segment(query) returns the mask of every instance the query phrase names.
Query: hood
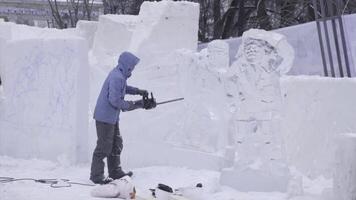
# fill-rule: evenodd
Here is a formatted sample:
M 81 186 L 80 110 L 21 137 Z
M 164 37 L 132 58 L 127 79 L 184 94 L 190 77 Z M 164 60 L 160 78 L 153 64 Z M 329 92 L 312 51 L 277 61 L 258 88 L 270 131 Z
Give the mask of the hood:
M 140 60 L 140 59 L 133 54 L 129 52 L 123 52 L 120 56 L 118 60 L 118 64 L 116 68 L 121 71 L 125 78 L 129 78 L 136 65 L 137 65 Z

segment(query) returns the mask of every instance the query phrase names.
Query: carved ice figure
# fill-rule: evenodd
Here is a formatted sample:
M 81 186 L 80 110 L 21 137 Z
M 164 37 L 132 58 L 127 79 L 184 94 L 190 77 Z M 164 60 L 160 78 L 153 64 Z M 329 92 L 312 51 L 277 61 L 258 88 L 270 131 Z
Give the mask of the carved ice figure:
M 181 81 L 180 81 L 185 100 L 185 117 L 182 122 L 181 135 L 184 145 L 193 147 L 208 152 L 215 152 L 223 148 L 226 142 L 226 116 L 225 112 L 227 108 L 224 102 L 224 92 L 223 77 L 226 72 L 229 63 L 228 50 L 228 43 L 219 40 L 209 43 L 207 48 L 198 53 L 193 53 L 190 51 L 181 52 L 180 55 L 181 56 L 179 69 Z
M 281 138 L 279 134 L 279 126 L 278 122 L 281 99 L 279 80 L 280 76 L 288 72 L 291 68 L 294 57 L 294 51 L 288 43 L 283 35 L 277 33 L 269 32 L 263 30 L 251 29 L 243 34 L 242 39 L 242 43 L 237 54 L 237 61 L 233 63 L 228 72 L 228 81 L 227 94 L 230 98 L 230 110 L 233 117 L 231 121 L 236 132 L 230 132 L 232 151 L 237 151 L 237 158 L 230 152 L 226 153 L 230 157 L 232 166 L 226 166 L 234 168 L 234 172 L 226 173 L 222 175 L 222 182 L 232 185 L 241 190 L 250 190 L 255 191 L 262 190 L 277 190 L 282 191 L 286 189 L 287 183 L 288 172 L 283 154 L 283 148 Z M 247 179 L 252 183 L 235 183 L 229 180 L 231 176 L 242 179 Z M 267 182 L 259 180 L 260 185 L 252 182 L 262 178 Z M 267 184 L 268 187 L 262 186 Z

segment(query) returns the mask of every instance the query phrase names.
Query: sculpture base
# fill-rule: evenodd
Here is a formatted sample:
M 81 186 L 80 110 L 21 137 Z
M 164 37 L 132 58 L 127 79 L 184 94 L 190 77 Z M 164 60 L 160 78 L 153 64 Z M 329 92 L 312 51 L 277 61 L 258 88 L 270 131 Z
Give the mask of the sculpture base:
M 289 180 L 289 171 L 287 167 L 276 170 L 270 171 L 263 169 L 253 169 L 249 167 L 242 168 L 238 168 L 227 168 L 222 170 L 220 181 L 222 185 L 226 185 L 236 189 L 242 192 L 248 192 L 252 191 L 259 192 L 286 192 Z

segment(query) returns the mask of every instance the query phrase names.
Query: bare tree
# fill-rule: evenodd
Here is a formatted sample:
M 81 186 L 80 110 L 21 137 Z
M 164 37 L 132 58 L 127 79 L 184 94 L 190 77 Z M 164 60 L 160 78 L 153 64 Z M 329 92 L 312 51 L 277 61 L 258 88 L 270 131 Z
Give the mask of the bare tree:
M 58 28 L 62 29 L 65 28 L 71 27 L 75 27 L 77 22 L 80 20 L 91 20 L 92 18 L 92 11 L 94 0 L 66 0 L 66 2 L 59 2 L 56 0 L 47 0 L 49 4 L 52 14 L 54 20 Z

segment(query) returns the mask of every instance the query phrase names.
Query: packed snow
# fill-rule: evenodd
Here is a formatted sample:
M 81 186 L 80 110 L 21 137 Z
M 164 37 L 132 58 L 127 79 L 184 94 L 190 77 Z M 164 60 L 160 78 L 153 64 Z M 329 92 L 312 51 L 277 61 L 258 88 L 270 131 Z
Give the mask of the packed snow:
M 232 188 L 226 186 L 220 185 L 219 180 L 220 172 L 209 170 L 195 170 L 183 167 L 163 166 L 150 166 L 152 167 L 137 168 L 133 169 L 134 173 L 133 181 L 137 187 L 137 192 L 141 197 L 148 198 L 151 193 L 149 189 L 155 189 L 160 182 L 176 189 L 183 188 L 193 188 L 197 183 L 202 183 L 204 191 L 190 192 L 196 194 L 202 194 L 197 197 L 191 199 L 206 200 L 284 200 L 289 196 L 285 193 L 275 192 L 270 192 L 266 193 L 262 192 L 240 192 Z M 17 159 L 5 156 L 0 156 L 0 175 L 4 174 L 8 177 L 19 178 L 50 179 L 68 179 L 73 182 L 88 184 L 92 184 L 88 179 L 90 165 L 66 165 L 55 162 L 33 159 Z M 99 199 L 90 196 L 93 186 L 72 185 L 71 187 L 55 188 L 51 188 L 49 184 L 38 183 L 26 180 L 28 181 L 21 181 L 4 184 L 0 183 L 0 188 L 1 200 L 19 200 L 23 199 L 44 200 L 51 199 L 55 200 L 72 199 L 82 200 L 93 199 Z M 327 200 L 320 197 L 322 192 L 326 188 L 330 188 L 332 184 L 330 180 L 320 178 L 313 180 L 306 177 L 302 177 L 304 189 L 303 196 L 290 198 L 293 200 Z M 64 181 L 57 186 L 68 186 Z
M 247 45 L 233 47 L 231 41 L 216 40 L 210 43 L 201 51 L 197 51 L 197 37 L 199 14 L 199 5 L 191 2 L 162 1 L 158 2 L 144 2 L 138 16 L 115 15 L 100 16 L 98 22 L 79 21 L 77 28 L 64 30 L 44 29 L 0 22 L 0 75 L 4 86 L 0 98 L 0 200 L 35 199 L 91 199 L 92 186 L 74 185 L 62 188 L 52 188 L 48 185 L 27 180 L 1 184 L 1 177 L 69 179 L 74 182 L 92 184 L 89 180 L 90 161 L 96 140 L 95 124 L 92 115 L 97 97 L 107 73 L 114 67 L 121 52 L 129 50 L 142 58 L 128 84 L 151 91 L 158 102 L 183 97 L 184 101 L 161 105 L 150 111 L 138 110 L 121 114 L 120 131 L 124 139 L 124 149 L 122 155 L 123 169 L 134 171 L 133 181 L 140 196 L 149 198 L 150 190 L 162 182 L 174 188 L 188 188 L 187 197 L 192 200 L 283 200 L 348 200 L 355 198 L 355 137 L 356 127 L 354 121 L 356 113 L 354 104 L 356 95 L 351 92 L 356 86 L 355 79 L 335 79 L 316 76 L 285 76 L 286 73 L 297 74 L 299 70 L 305 74 L 319 74 L 318 68 L 314 71 L 313 66 L 320 66 L 318 52 L 306 38 L 316 40 L 315 35 L 305 36 L 303 30 L 313 31 L 312 23 L 276 31 L 280 34 L 258 30 L 253 34 L 246 33 L 242 41 L 250 39 L 264 41 L 262 46 L 254 41 Z M 253 71 L 249 68 L 238 72 L 255 53 L 263 49 L 274 57 L 255 57 L 252 66 L 262 67 L 264 72 Z M 350 42 L 351 53 L 356 52 L 356 42 Z M 237 82 L 231 82 L 234 69 L 239 78 Z M 194 186 L 198 183 L 203 183 L 203 190 L 197 190 Z M 265 142 L 264 148 L 255 151 L 254 145 L 260 146 Z M 282 179 L 276 181 L 276 174 L 283 174 Z M 246 56 L 239 51 L 246 46 Z M 265 107 L 255 102 L 269 102 Z M 354 31 L 351 25 L 346 27 L 349 32 Z M 236 175 L 242 169 L 249 172 Z M 296 53 L 293 65 L 293 48 Z M 139 97 L 126 97 L 135 100 Z

